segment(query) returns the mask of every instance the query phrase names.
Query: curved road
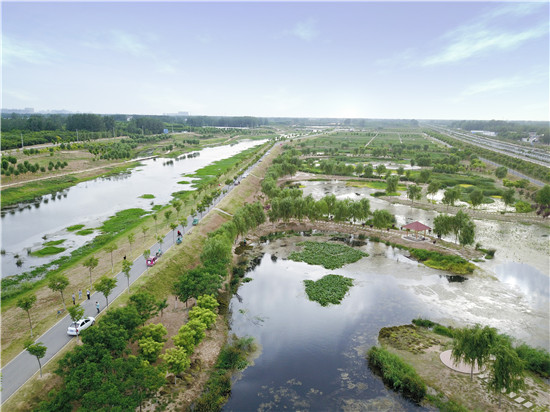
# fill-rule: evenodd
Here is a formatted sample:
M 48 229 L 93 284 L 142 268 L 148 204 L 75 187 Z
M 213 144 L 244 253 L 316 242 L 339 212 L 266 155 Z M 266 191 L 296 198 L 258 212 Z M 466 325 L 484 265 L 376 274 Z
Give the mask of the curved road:
M 37 359 L 26 351 L 23 351 L 1 369 L 2 385 L 2 404 L 8 399 L 39 370 Z M 40 337 L 36 338 L 36 342 L 41 342 L 48 348 L 42 362 L 43 367 L 50 360 L 74 338 L 66 334 L 67 329 L 71 322 L 70 315 L 66 315 Z M 100 303 L 100 311 L 105 310 L 106 300 L 102 293 L 96 292 L 91 295 L 91 300 L 85 300 L 80 304 L 85 310 L 84 317 L 98 315 L 95 305 L 96 301 Z M 140 256 L 134 260 L 130 273 L 130 284 L 136 281 L 147 269 L 144 258 Z M 123 272 L 116 274 L 117 286 L 109 296 L 111 303 L 127 289 L 128 282 Z M 214 199 L 205 214 L 214 208 L 234 187 L 235 183 L 223 187 L 226 192 Z M 273 147 L 273 144 L 257 162 L 248 167 L 242 175 L 235 180 L 239 183 L 243 178 L 247 177 L 251 170 L 269 154 Z M 164 238 L 162 245 L 162 252 L 168 251 L 174 244 L 174 237 L 171 230 Z M 188 216 L 186 224 L 182 231 L 185 236 L 192 228 L 192 218 Z M 153 253 L 159 249 L 159 244 L 155 243 L 149 248 Z

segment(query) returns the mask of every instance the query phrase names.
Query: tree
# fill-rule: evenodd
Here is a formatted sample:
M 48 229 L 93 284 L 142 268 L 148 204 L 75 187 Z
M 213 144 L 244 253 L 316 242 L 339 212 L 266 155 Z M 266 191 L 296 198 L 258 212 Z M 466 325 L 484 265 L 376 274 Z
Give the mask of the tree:
M 536 202 L 544 206 L 550 206 L 550 185 L 546 185 L 536 193 L 535 198 Z
M 90 283 L 90 287 L 92 284 L 92 270 L 99 265 L 99 260 L 93 256 L 90 256 L 88 259 L 83 262 L 83 266 L 87 267 L 89 269 Z
M 43 344 L 39 342 L 37 343 L 33 343 L 32 339 L 29 339 L 24 342 L 24 347 L 31 355 L 36 357 L 39 365 L 40 373 L 41 378 L 42 376 L 41 364 L 40 359 L 44 357 L 46 353 L 47 349 Z
M 165 238 L 161 235 L 157 235 L 156 238 L 156 239 L 159 244 L 159 249 L 162 253 L 162 246 L 164 239 Z
M 69 314 L 72 321 L 72 322 L 76 322 L 82 318 L 85 312 L 85 309 L 79 305 L 74 305 L 72 306 L 71 306 L 67 309 Z M 77 338 L 78 340 L 78 336 L 77 334 Z
M 508 392 L 512 391 L 516 392 L 525 387 L 523 372 L 525 366 L 524 361 L 520 359 L 516 351 L 512 348 L 508 339 L 500 337 L 491 349 L 491 354 L 495 357 L 490 372 L 488 383 L 489 388 L 499 395 L 499 409 L 501 405 L 501 397 L 502 391 Z
M 135 241 L 135 237 L 134 233 L 129 233 L 128 236 L 127 236 L 130 247 L 130 251 L 129 255 L 131 258 L 132 249 L 132 245 Z
M 147 265 L 147 261 L 150 256 L 151 251 L 149 250 L 151 249 L 147 249 L 143 252 L 142 256 L 144 257 L 146 263 L 146 267 L 148 271 L 149 266 Z
M 469 197 L 473 208 L 474 208 L 482 203 L 484 198 L 483 192 L 479 189 L 475 189 L 470 193 Z
M 118 245 L 116 243 L 112 243 L 106 246 L 105 247 L 105 252 L 106 250 L 109 254 L 110 252 L 112 268 L 112 274 L 114 270 L 113 253 L 114 251 L 118 249 Z
M 399 166 L 397 170 L 397 174 L 400 176 L 404 174 L 404 168 L 403 166 Z
M 181 210 L 182 206 L 182 202 L 179 200 L 174 200 L 173 202 L 172 200 L 172 205 L 176 211 L 176 220 L 179 220 L 179 213 Z
M 37 299 L 35 295 L 31 295 L 24 297 L 20 298 L 17 302 L 17 307 L 18 307 L 26 311 L 28 316 L 30 327 L 31 337 L 32 339 L 33 334 L 31 318 L 30 314 L 30 310 L 36 302 Z
M 130 277 L 130 272 L 132 267 L 132 263 L 127 260 L 123 260 L 122 265 L 122 271 L 127 279 L 128 287 L 128 293 L 130 293 L 130 281 L 129 283 Z
M 506 177 L 508 172 L 508 170 L 506 167 L 502 166 L 495 168 L 495 176 L 500 179 L 502 179 Z
M 165 353 L 159 356 L 168 364 L 168 370 L 174 374 L 174 384 L 176 384 L 176 375 L 180 373 L 185 371 L 190 365 L 190 360 L 189 356 L 183 348 L 178 347 L 168 349 Z
M 216 299 L 213 295 L 202 295 L 197 298 L 197 306 L 204 308 L 209 309 L 215 313 L 216 309 L 219 305 L 218 301 Z
M 117 282 L 116 278 L 110 278 L 106 276 L 102 276 L 97 283 L 96 281 L 95 288 L 105 296 L 106 299 L 107 309 L 109 305 L 108 297 L 112 291 L 116 286 Z
M 141 291 L 136 293 L 130 297 L 130 303 L 135 307 L 140 318 L 143 324 L 150 318 L 156 314 L 159 310 L 156 301 L 154 297 L 151 293 L 145 291 Z
M 380 164 L 376 166 L 376 171 L 379 177 L 380 177 L 386 173 L 387 169 L 385 165 L 384 164 Z
M 157 214 L 153 214 L 152 217 L 155 222 L 155 232 L 158 233 L 158 228 L 157 224 L 158 216 Z
M 429 181 L 431 175 L 431 171 L 428 169 L 422 169 L 420 172 L 418 179 L 419 182 L 424 183 L 428 182 L 428 179 Z
M 455 216 L 451 220 L 451 229 L 455 236 L 456 242 L 458 243 L 462 232 L 471 221 L 469 216 L 460 209 Z
M 444 236 L 450 233 L 452 230 L 451 226 L 452 222 L 452 216 L 447 215 L 443 214 L 440 214 L 434 218 L 434 233 L 436 233 L 439 237 Z
M 62 303 L 64 308 L 67 309 L 64 300 L 63 292 L 69 284 L 69 281 L 67 277 L 61 274 L 57 274 L 53 276 L 49 279 L 48 286 L 52 291 L 57 291 L 61 293 Z
M 145 240 L 146 232 L 147 232 L 149 228 L 146 226 L 142 226 L 141 229 L 143 234 L 144 242 Z
M 166 223 L 168 223 L 173 212 L 171 211 L 173 210 L 167 210 L 169 211 L 165 211 L 164 215 L 165 217 Z
M 473 328 L 468 327 L 455 330 L 453 344 L 452 357 L 455 362 L 463 361 L 471 366 L 470 377 L 473 381 L 473 370 L 476 363 L 480 370 L 487 362 L 491 353 L 491 347 L 497 338 L 497 333 L 495 328 L 491 328 L 487 326 L 483 328 L 477 323 Z
M 168 307 L 167 298 L 165 298 L 156 302 L 156 304 L 157 308 L 160 313 L 161 319 L 163 315 L 163 310 L 167 308 Z
M 441 185 L 440 182 L 436 181 L 433 181 L 428 184 L 426 195 L 432 195 L 432 202 L 433 200 L 433 195 L 435 195 L 439 190 Z
M 381 209 L 373 211 L 373 224 L 375 227 L 380 229 L 385 228 L 389 226 L 395 222 L 395 217 L 389 212 L 385 210 Z
M 474 243 L 475 239 L 475 225 L 473 221 L 472 220 L 468 220 L 468 221 L 464 223 L 460 233 L 459 240 L 460 244 L 463 246 L 470 245 Z
M 460 186 L 456 186 L 456 187 L 448 189 L 444 192 L 444 196 L 442 200 L 443 203 L 447 205 L 447 208 L 449 205 L 454 206 L 454 203 L 459 199 L 461 192 Z
M 505 204 L 505 206 L 508 206 L 514 203 L 515 201 L 515 189 L 513 188 L 509 188 L 503 192 L 502 198 Z
M 178 224 L 176 223 L 172 223 L 171 222 L 170 227 L 173 233 L 173 243 L 175 243 L 175 230 L 178 226 Z
M 411 201 L 411 207 L 413 204 L 415 199 L 418 200 L 421 198 L 421 193 L 422 189 L 420 186 L 416 185 L 409 185 L 407 188 L 407 197 L 412 200 Z
M 174 294 L 182 301 L 186 302 L 187 306 L 187 300 L 192 297 L 198 298 L 198 296 L 205 294 L 215 294 L 221 285 L 221 279 L 219 275 L 209 268 L 199 267 L 187 271 L 184 275 L 180 276 L 174 285 Z
M 397 191 L 398 181 L 398 176 L 394 175 L 389 177 L 386 180 L 386 194 L 388 195 Z

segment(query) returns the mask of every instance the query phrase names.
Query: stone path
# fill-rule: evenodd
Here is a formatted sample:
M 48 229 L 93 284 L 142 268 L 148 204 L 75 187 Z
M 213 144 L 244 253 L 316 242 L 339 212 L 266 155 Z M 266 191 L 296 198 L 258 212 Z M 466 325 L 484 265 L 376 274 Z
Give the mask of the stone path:
M 453 370 L 461 373 L 470 374 L 470 370 L 471 366 L 462 361 L 458 364 L 453 361 L 451 357 L 451 350 L 447 350 L 440 354 L 440 359 L 444 365 L 448 367 Z M 519 406 L 529 409 L 533 408 L 534 404 L 525 397 L 528 396 L 522 393 L 516 394 L 515 392 L 505 393 L 505 389 L 501 392 L 515 402 Z M 473 373 L 478 375 L 478 378 L 486 384 L 489 378 L 489 372 L 485 370 L 480 371 L 476 365 Z

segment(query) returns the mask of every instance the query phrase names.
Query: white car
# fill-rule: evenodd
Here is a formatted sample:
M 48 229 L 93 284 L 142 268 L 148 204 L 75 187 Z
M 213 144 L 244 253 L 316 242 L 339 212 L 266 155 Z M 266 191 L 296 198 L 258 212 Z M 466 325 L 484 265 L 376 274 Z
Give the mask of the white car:
M 87 318 L 81 319 L 75 322 L 72 322 L 68 328 L 67 333 L 68 335 L 72 335 L 74 336 L 79 335 L 81 331 L 86 329 L 95 323 L 95 318 L 93 317 L 89 317 Z

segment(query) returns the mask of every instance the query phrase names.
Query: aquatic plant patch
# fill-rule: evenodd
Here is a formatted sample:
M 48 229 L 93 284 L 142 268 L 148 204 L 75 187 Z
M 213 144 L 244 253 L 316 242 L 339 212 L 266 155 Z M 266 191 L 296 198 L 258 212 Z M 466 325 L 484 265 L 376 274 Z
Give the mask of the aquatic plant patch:
M 330 304 L 339 304 L 343 299 L 351 286 L 353 286 L 353 280 L 349 278 L 340 275 L 330 274 L 316 281 L 308 280 L 304 280 L 306 294 L 308 295 L 309 300 L 318 302 L 322 306 L 326 306 Z
M 53 246 L 47 246 L 39 250 L 32 252 L 31 251 L 31 255 L 40 257 L 57 254 L 62 252 L 66 250 L 65 248 Z
M 90 234 L 94 232 L 94 229 L 82 229 L 84 230 L 77 231 L 76 234 L 80 236 L 85 236 Z
M 63 243 L 66 239 L 59 239 L 61 240 L 49 241 L 44 243 L 44 246 L 55 246 Z
M 299 252 L 294 252 L 290 254 L 289 259 L 295 261 L 301 261 L 313 265 L 320 265 L 328 269 L 334 269 L 339 268 L 347 264 L 353 263 L 369 255 L 366 253 L 345 245 L 326 242 L 316 242 L 306 241 L 298 243 L 298 246 L 304 246 L 303 250 Z
M 85 225 L 83 224 L 76 224 L 78 225 L 74 225 L 67 227 L 67 231 L 71 231 L 70 232 L 82 229 Z
M 144 194 L 138 197 L 141 197 L 139 198 L 148 199 L 152 199 L 156 197 L 152 194 Z

